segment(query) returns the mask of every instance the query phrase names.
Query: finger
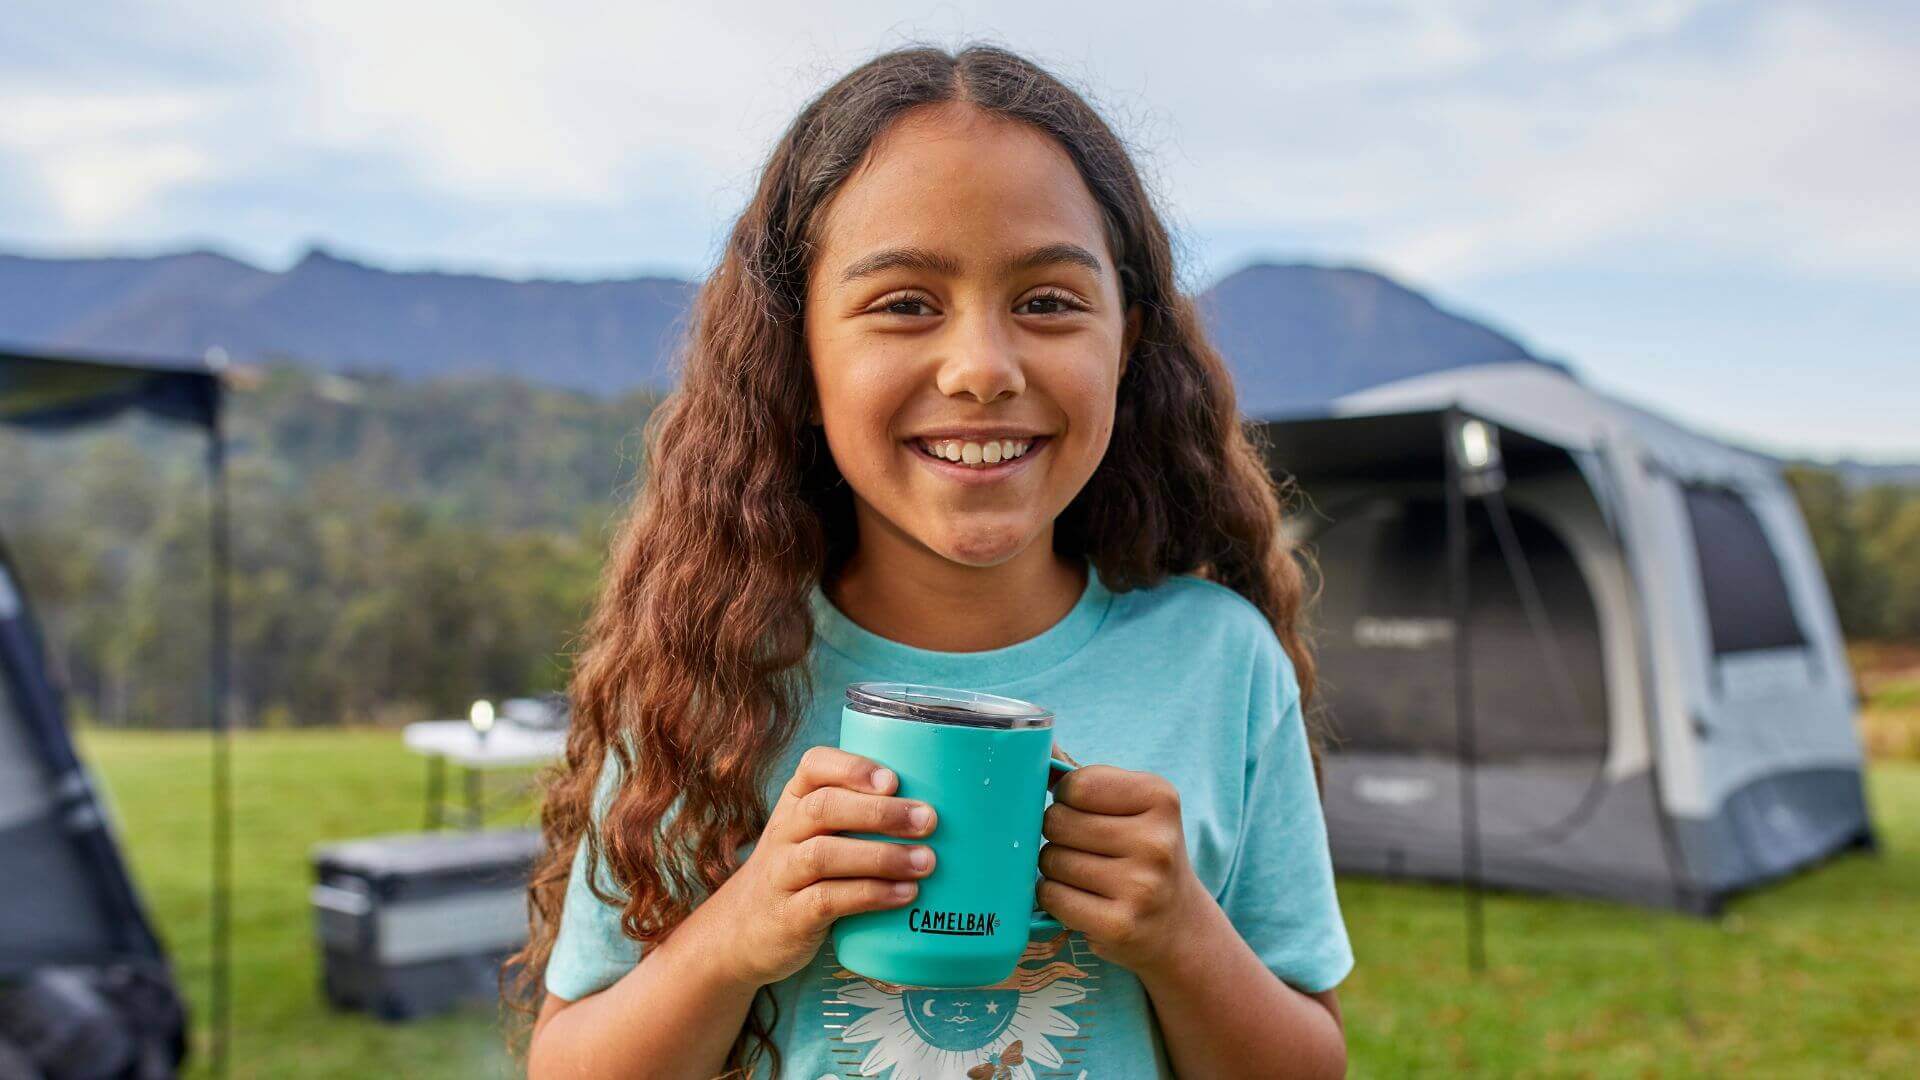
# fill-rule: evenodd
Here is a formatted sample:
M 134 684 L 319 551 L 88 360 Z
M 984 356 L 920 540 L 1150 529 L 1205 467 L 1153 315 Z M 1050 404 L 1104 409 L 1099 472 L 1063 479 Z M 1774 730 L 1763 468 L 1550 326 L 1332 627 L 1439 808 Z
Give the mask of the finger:
M 839 918 L 860 912 L 896 908 L 912 901 L 918 894 L 917 883 L 862 878 L 858 879 L 823 879 L 792 894 L 789 900 L 790 909 L 812 929 L 821 930 Z
M 1084 851 L 1110 856 L 1125 856 L 1138 846 L 1135 836 L 1139 831 L 1134 818 L 1090 813 L 1058 803 L 1047 808 L 1043 816 L 1042 835 L 1046 840 Z
M 1112 766 L 1090 765 L 1079 768 L 1061 778 L 1052 789 L 1055 800 L 1087 812 L 1111 815 L 1131 815 L 1165 807 L 1178 808 L 1178 792 L 1170 782 L 1156 774 L 1122 769 Z
M 872 760 L 834 747 L 819 745 L 810 748 L 803 754 L 782 795 L 781 802 L 801 799 L 820 787 L 835 786 L 885 795 L 894 791 L 897 786 L 897 775 Z
M 1057 843 L 1046 843 L 1041 849 L 1038 866 L 1045 877 L 1109 899 L 1119 898 L 1123 890 L 1124 878 L 1124 860 L 1112 856 L 1093 853 Z
M 1068 753 L 1057 744 L 1051 747 L 1050 756 L 1054 759 L 1062 761 L 1076 769 L 1080 768 L 1080 763 L 1072 758 Z M 1049 789 L 1053 789 L 1064 773 L 1058 772 L 1050 767 L 1048 771 L 1047 785 Z
M 929 834 L 937 824 L 937 816 L 930 805 L 920 801 L 870 794 L 839 787 L 820 787 L 794 803 L 783 825 L 783 835 L 796 843 L 811 836 L 844 831 L 917 838 Z
M 791 846 L 791 855 L 782 873 L 782 881 L 787 888 L 797 891 L 818 880 L 834 878 L 877 878 L 913 880 L 925 877 L 933 869 L 935 858 L 932 849 L 924 845 L 911 845 L 836 835 L 818 835 Z
M 1112 902 L 1097 895 L 1055 880 L 1043 879 L 1036 888 L 1036 902 L 1066 928 L 1098 937 L 1108 936 L 1103 933 L 1109 921 L 1107 914 Z

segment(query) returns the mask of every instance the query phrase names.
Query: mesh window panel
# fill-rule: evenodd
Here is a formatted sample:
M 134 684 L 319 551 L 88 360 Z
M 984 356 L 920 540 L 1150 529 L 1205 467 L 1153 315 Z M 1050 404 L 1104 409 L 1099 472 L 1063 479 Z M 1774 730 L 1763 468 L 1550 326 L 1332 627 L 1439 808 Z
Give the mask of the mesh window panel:
M 1324 579 L 1315 640 L 1322 683 L 1337 735 L 1330 749 L 1457 757 L 1453 694 L 1453 651 L 1444 502 L 1436 500 L 1380 501 L 1336 524 L 1316 538 L 1315 551 Z M 1510 507 L 1514 529 L 1542 598 L 1569 681 L 1574 710 L 1563 709 L 1547 647 L 1535 634 L 1485 511 L 1475 502 L 1468 514 L 1472 667 L 1478 758 L 1490 762 L 1543 756 L 1603 756 L 1607 739 L 1607 703 L 1598 619 L 1591 592 L 1571 553 L 1547 525 L 1524 511 Z
M 1682 487 L 1692 530 L 1710 626 L 1712 646 L 1716 655 L 1762 649 L 1802 646 L 1806 643 L 1793 610 L 1781 567 L 1759 521 L 1744 498 L 1734 491 L 1723 487 L 1691 485 Z

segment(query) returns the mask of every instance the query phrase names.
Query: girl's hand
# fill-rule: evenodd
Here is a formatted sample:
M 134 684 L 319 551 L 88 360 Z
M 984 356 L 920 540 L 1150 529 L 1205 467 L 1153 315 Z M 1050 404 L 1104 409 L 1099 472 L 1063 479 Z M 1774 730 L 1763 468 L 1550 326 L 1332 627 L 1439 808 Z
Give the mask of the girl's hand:
M 1055 801 L 1044 814 L 1039 869 L 1045 878 L 1036 888 L 1038 903 L 1065 926 L 1082 933 L 1095 953 L 1139 973 L 1163 966 L 1212 899 L 1190 868 L 1176 788 L 1159 775 L 1091 764 L 1060 777 L 1053 789 Z
M 834 748 L 816 745 L 803 755 L 746 862 L 697 910 L 715 918 L 711 939 L 732 976 L 756 988 L 786 978 L 812 961 L 835 919 L 848 914 L 903 906 L 917 895 L 917 882 L 934 867 L 930 847 L 834 835 L 844 831 L 912 837 L 925 837 L 935 826 L 935 814 L 927 803 L 888 796 L 897 786 L 897 776 L 868 759 Z

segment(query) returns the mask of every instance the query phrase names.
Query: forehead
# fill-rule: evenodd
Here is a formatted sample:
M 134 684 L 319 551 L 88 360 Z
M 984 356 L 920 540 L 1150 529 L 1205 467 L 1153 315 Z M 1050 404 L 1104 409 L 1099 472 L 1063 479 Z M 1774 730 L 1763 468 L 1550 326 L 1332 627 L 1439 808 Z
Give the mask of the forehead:
M 1044 243 L 1072 241 L 1110 261 L 1101 211 L 1063 146 L 1039 129 L 967 106 L 946 105 L 915 110 L 894 123 L 876 139 L 865 158 L 830 199 L 821 222 L 821 246 L 813 271 L 824 276 L 881 247 L 919 246 L 951 253 L 970 269 L 991 266 L 997 258 Z

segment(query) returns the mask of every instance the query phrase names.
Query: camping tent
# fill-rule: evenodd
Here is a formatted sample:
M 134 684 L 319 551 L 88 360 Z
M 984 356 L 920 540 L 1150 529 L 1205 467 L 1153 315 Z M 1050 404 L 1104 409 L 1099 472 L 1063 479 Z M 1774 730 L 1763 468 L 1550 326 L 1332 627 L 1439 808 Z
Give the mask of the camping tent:
M 1325 806 L 1336 865 L 1345 871 L 1479 882 L 1713 912 L 1727 896 L 1851 845 L 1872 845 L 1852 715 L 1856 700 L 1833 607 L 1805 526 L 1776 461 L 1717 442 L 1590 389 L 1562 369 L 1535 363 L 1495 363 L 1422 373 L 1341 396 L 1316 413 L 1265 422 L 1273 469 L 1296 479 L 1310 504 L 1294 525 L 1310 542 L 1324 582 L 1315 637 L 1334 737 L 1324 761 Z
M 0 864 L 9 870 L 0 884 L 0 1075 L 171 1076 L 185 1052 L 185 1013 L 168 962 L 121 859 L 111 814 L 69 738 L 62 700 L 50 673 L 18 569 L 0 546 Z M 57 430 L 97 422 L 130 410 L 218 431 L 218 379 L 203 366 L 179 362 L 105 361 L 0 353 L 0 424 Z M 218 888 L 215 914 L 224 918 L 224 888 Z

